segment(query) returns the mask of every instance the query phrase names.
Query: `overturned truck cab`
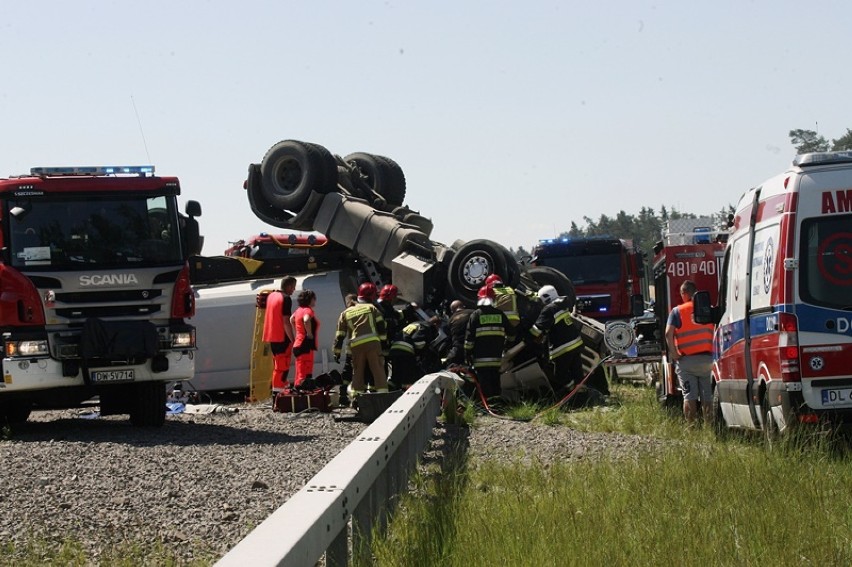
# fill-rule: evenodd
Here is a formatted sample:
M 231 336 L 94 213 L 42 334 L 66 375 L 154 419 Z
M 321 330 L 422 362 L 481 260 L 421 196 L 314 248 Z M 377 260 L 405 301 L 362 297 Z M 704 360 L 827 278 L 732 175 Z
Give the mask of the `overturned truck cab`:
M 391 282 L 398 286 L 403 299 L 430 310 L 446 312 L 450 302 L 457 299 L 470 306 L 475 306 L 478 291 L 490 274 L 498 274 L 504 282 L 519 291 L 519 296 L 534 298 L 535 292 L 541 285 L 554 285 L 560 294 L 576 301 L 573 285 L 565 275 L 550 266 L 522 266 L 507 248 L 491 240 L 456 241 L 450 246 L 431 240 L 432 221 L 403 204 L 406 193 L 405 175 L 399 165 L 388 157 L 362 152 L 339 156 L 316 144 L 292 140 L 284 140 L 272 146 L 259 164 L 250 164 L 245 188 L 251 208 L 257 217 L 270 225 L 294 231 L 316 231 L 353 252 L 360 268 L 359 278 L 380 285 Z M 588 340 L 584 360 L 587 371 L 595 367 L 606 352 L 602 339 L 604 325 L 582 317 L 579 321 Z

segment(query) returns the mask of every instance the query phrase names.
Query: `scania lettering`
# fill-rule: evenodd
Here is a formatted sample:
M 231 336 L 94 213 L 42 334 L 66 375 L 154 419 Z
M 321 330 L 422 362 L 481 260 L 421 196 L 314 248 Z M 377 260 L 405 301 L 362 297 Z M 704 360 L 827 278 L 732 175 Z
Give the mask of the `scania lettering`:
M 115 285 L 138 285 L 139 281 L 134 274 L 106 274 L 102 275 L 92 275 L 80 276 L 79 280 L 81 286 L 92 286 Z
M 0 384 L 0 421 L 10 423 L 25 421 L 33 409 L 75 407 L 98 396 L 101 415 L 128 414 L 133 425 L 158 426 L 165 421 L 165 383 L 192 379 L 195 365 L 195 329 L 186 321 L 194 315 L 194 300 L 189 278 L 188 257 L 201 251 L 196 217 L 201 213 L 198 202 L 188 201 L 185 214 L 178 211 L 179 182 L 175 177 L 156 177 L 152 166 L 33 168 L 29 175 L 0 179 L 0 287 L 0 329 L 3 339 L 2 380 Z
M 798 155 L 787 171 L 746 192 L 737 206 L 725 254 L 718 305 L 711 309 L 711 301 L 700 293 L 696 299 L 697 320 L 717 323 L 714 340 L 714 366 L 716 422 L 722 427 L 763 430 L 769 439 L 802 424 L 821 423 L 847 427 L 852 421 L 852 341 L 850 334 L 852 299 L 852 201 L 852 152 L 829 152 Z

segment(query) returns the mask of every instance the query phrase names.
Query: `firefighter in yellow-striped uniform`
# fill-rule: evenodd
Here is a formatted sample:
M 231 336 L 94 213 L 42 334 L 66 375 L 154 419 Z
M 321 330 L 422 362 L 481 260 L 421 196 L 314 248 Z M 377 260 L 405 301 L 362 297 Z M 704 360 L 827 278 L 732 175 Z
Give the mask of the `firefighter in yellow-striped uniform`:
M 511 327 L 506 314 L 494 306 L 494 291 L 490 286 L 486 285 L 479 290 L 477 308 L 471 313 L 467 328 L 464 348 L 467 360 L 473 367 L 483 395 L 490 405 L 501 401 L 500 367 L 508 333 Z
M 552 386 L 557 395 L 568 393 L 582 376 L 582 360 L 581 356 L 583 344 L 580 332 L 571 315 L 572 307 L 567 297 L 560 296 L 554 286 L 546 285 L 538 290 L 538 295 L 544 305 L 530 333 L 537 340 L 547 340 L 549 345 L 549 356 L 554 368 Z
M 380 312 L 374 304 L 377 294 L 376 286 L 370 282 L 359 286 L 357 302 L 343 311 L 339 317 L 333 350 L 335 362 L 339 362 L 344 341 L 347 337 L 352 359 L 353 375 L 350 387 L 351 395 L 355 396 L 366 392 L 365 372 L 368 367 L 374 380 L 374 386 L 377 392 L 388 392 L 387 379 L 382 351 L 382 344 L 387 339 L 385 322 Z

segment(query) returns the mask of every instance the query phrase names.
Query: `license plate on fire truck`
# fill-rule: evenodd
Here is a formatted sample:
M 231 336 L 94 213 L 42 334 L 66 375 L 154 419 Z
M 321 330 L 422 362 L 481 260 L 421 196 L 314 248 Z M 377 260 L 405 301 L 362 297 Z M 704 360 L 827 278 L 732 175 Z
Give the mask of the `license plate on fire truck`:
M 114 370 L 92 371 L 91 376 L 91 381 L 94 383 L 103 383 L 124 382 L 133 381 L 135 378 L 134 369 L 123 369 L 121 370 Z

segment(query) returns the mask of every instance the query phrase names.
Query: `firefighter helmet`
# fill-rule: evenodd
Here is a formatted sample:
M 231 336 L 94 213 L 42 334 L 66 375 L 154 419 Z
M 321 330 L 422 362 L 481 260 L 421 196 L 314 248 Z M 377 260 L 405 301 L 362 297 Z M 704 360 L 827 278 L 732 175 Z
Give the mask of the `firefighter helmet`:
M 488 286 L 503 285 L 502 277 L 495 273 L 491 273 L 485 280 L 485 284 Z
M 377 290 L 376 286 L 372 283 L 367 283 L 361 284 L 358 290 L 358 299 L 362 299 L 368 301 L 375 301 L 377 294 Z
M 395 301 L 398 295 L 398 287 L 392 284 L 388 284 L 383 286 L 379 293 L 379 298 L 383 300 L 387 300 L 392 302 Z
M 549 304 L 553 301 L 559 297 L 559 295 L 555 287 L 551 285 L 545 285 L 538 290 L 537 295 L 545 305 Z
M 493 301 L 495 299 L 496 295 L 493 289 L 490 285 L 484 285 L 479 289 L 477 297 L 478 297 L 478 300 L 488 299 Z

